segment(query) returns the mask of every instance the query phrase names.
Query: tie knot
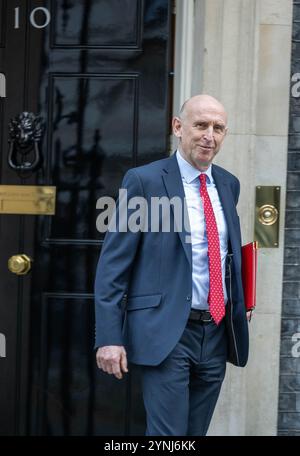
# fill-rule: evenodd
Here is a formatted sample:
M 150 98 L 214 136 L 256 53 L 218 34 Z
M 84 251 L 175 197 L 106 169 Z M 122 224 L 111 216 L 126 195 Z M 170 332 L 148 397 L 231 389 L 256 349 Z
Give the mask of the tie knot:
M 200 181 L 201 185 L 205 186 L 206 188 L 206 175 L 205 173 L 201 173 L 199 177 L 200 177 Z

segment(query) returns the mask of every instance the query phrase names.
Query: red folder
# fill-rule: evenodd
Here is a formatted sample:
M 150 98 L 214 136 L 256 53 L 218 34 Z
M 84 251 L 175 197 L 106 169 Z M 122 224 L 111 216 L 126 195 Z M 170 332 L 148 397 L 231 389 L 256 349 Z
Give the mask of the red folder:
M 255 308 L 256 304 L 256 287 L 257 265 L 257 257 L 258 243 L 255 241 L 242 246 L 242 280 L 244 293 L 245 305 L 247 311 L 251 311 Z

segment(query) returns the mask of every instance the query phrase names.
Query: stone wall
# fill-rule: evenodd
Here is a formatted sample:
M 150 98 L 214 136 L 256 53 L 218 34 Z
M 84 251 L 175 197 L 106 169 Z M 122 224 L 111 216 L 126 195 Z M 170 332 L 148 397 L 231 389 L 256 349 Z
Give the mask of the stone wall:
M 300 1 L 294 1 L 293 18 L 292 58 L 291 67 L 291 91 L 289 125 L 288 159 L 287 176 L 286 212 L 285 233 L 283 291 L 282 304 L 281 339 L 279 404 L 278 413 L 278 435 L 300 435 L 300 302 L 300 87 Z

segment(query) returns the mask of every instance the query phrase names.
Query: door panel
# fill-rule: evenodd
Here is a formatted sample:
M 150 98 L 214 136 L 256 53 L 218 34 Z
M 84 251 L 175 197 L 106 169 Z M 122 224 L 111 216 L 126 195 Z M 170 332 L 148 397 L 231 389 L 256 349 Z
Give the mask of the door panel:
M 55 47 L 59 46 L 66 47 L 66 46 L 81 47 L 85 46 L 90 47 L 117 49 L 124 48 L 124 49 L 140 47 L 141 39 L 141 31 L 143 23 L 143 3 L 138 0 L 111 0 L 93 1 L 79 0 L 68 6 L 68 8 L 63 8 L 64 0 L 59 0 L 53 5 L 55 20 L 55 25 L 54 38 L 53 42 Z M 87 33 L 81 33 L 84 29 Z
M 170 2 L 166 0 L 95 0 L 70 2 L 62 1 L 23 0 L 21 7 L 17 1 L 1 2 L 1 25 L 3 46 L 0 50 L 0 71 L 4 72 L 8 81 L 7 98 L 0 106 L 3 113 L 1 145 L 2 152 L 1 184 L 56 186 L 56 215 L 0 215 L 1 255 L 1 274 L 0 331 L 7 336 L 7 358 L 1 358 L 0 403 L 1 409 L 0 434 L 89 435 L 143 434 L 145 422 L 138 368 L 131 366 L 129 374 L 121 382 L 96 369 L 94 350 L 94 314 L 93 285 L 96 266 L 104 235 L 96 231 L 96 200 L 103 195 L 116 197 L 122 178 L 127 169 L 167 156 L 169 86 Z M 18 174 L 7 165 L 9 119 L 24 111 L 30 111 L 40 115 L 44 122 L 44 131 L 40 145 L 42 164 L 36 172 Z M 32 269 L 26 276 L 16 276 L 7 270 L 7 257 L 17 253 L 25 253 L 34 259 Z M 15 28 L 15 7 L 19 7 L 19 28 Z M 48 16 L 49 24 L 43 27 Z

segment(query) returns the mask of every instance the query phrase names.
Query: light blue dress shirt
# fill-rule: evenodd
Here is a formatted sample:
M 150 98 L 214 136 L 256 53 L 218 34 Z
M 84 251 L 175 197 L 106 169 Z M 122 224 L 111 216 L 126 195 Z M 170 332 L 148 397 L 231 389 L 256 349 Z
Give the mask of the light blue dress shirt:
M 208 304 L 207 300 L 209 289 L 209 272 L 207 251 L 208 247 L 205 224 L 204 212 L 202 202 L 200 195 L 200 183 L 199 176 L 201 172 L 184 159 L 178 149 L 176 155 L 182 179 L 187 207 L 191 232 L 192 262 L 192 308 L 208 310 Z M 227 297 L 225 282 L 225 272 L 226 258 L 228 251 L 228 231 L 223 209 L 219 197 L 212 175 L 211 166 L 205 171 L 207 183 L 207 189 L 211 202 L 215 216 L 219 234 L 221 257 L 223 285 L 224 296 L 226 305 Z

